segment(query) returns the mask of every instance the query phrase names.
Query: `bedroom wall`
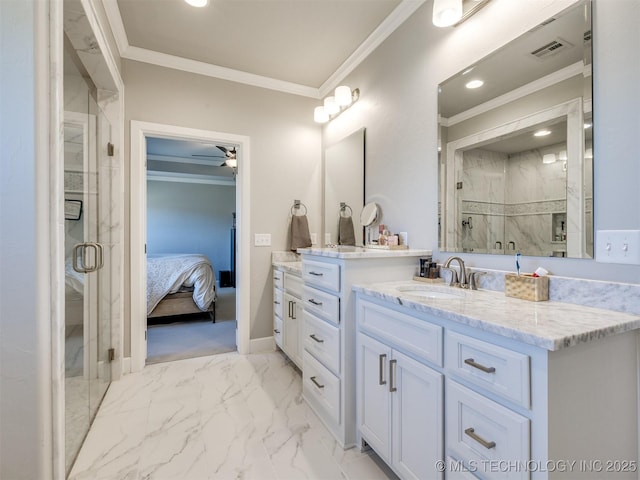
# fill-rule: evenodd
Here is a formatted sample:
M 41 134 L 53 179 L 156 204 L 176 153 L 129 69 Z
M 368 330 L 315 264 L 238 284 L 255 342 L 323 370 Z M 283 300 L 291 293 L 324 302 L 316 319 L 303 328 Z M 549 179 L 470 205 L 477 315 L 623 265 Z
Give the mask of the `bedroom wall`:
M 437 251 L 438 168 L 437 163 L 437 87 L 439 83 L 575 2 L 571 0 L 493 0 L 471 19 L 454 28 L 436 28 L 431 23 L 432 2 L 427 2 L 345 79 L 344 83 L 361 88 L 361 98 L 355 106 L 327 125 L 323 132 L 323 144 L 328 145 L 357 128 L 366 127 L 366 183 L 367 201 L 377 201 L 382 209 L 384 222 L 394 231 L 407 231 L 411 247 L 432 248 L 437 261 L 444 261 L 450 254 Z M 639 43 L 640 2 L 636 0 L 594 0 L 594 132 L 594 208 L 596 229 L 640 229 L 640 190 L 638 186 L 640 175 L 637 140 L 640 129 L 640 92 L 637 87 L 640 68 Z M 640 283 L 640 266 L 603 264 L 587 259 L 572 259 L 525 257 L 522 268 L 531 271 L 541 264 L 554 274 L 574 277 Z M 469 266 L 493 269 L 513 270 L 512 256 L 461 254 Z
M 232 213 L 235 212 L 235 186 L 155 181 L 147 181 L 147 250 L 148 254 L 171 253 L 203 253 L 212 261 L 218 282 L 221 270 L 230 270 L 230 231 L 233 221 Z
M 271 233 L 272 247 L 251 247 L 250 256 L 250 335 L 252 339 L 271 336 L 272 306 L 271 251 L 288 249 L 289 212 L 294 199 L 302 200 L 307 208 L 311 232 L 320 232 L 321 192 L 321 129 L 313 120 L 313 108 L 318 104 L 316 100 L 123 59 L 123 77 L 126 86 L 125 103 L 125 118 L 127 126 L 125 149 L 125 170 L 129 170 L 129 124 L 131 119 L 249 136 L 251 144 L 251 215 L 249 228 L 251 237 L 256 233 Z M 130 329 L 129 298 L 126 298 L 125 343 L 125 356 L 130 355 Z M 125 199 L 126 203 L 125 236 L 129 238 L 129 210 L 130 186 L 128 175 L 125 181 Z M 130 264 L 127 252 L 125 271 L 125 278 L 130 274 Z M 126 283 L 124 292 L 128 296 L 131 288 Z

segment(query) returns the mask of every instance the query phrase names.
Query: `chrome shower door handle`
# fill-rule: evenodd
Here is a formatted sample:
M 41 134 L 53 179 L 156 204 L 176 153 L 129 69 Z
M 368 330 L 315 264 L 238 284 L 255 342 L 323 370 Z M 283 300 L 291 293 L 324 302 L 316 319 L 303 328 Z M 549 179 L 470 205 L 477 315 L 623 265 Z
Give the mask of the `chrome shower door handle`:
M 72 258 L 72 266 L 74 270 L 79 273 L 91 273 L 103 267 L 104 263 L 104 249 L 101 244 L 92 242 L 78 243 L 73 247 Z M 93 262 L 88 265 L 88 251 L 93 249 Z

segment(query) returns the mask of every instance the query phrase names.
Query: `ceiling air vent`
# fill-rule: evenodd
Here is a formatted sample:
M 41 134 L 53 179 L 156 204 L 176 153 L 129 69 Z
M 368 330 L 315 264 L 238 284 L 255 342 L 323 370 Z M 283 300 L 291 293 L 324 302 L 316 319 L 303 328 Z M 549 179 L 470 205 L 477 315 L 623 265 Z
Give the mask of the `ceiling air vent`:
M 556 54 L 573 46 L 572 44 L 558 37 L 552 41 L 542 46 L 531 52 L 531 56 L 532 55 L 540 59 L 546 58 L 548 56 Z

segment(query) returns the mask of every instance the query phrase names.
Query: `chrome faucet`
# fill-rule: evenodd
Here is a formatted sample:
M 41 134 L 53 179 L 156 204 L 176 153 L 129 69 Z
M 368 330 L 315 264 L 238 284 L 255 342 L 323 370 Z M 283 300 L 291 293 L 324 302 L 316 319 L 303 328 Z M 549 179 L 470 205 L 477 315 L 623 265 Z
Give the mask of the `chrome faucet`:
M 450 286 L 458 286 L 462 288 L 468 288 L 466 273 L 464 262 L 460 257 L 455 256 L 447 259 L 442 268 L 452 271 L 452 275 L 451 279 Z M 460 269 L 460 278 L 458 282 L 457 272 L 449 266 L 454 259 L 458 262 Z

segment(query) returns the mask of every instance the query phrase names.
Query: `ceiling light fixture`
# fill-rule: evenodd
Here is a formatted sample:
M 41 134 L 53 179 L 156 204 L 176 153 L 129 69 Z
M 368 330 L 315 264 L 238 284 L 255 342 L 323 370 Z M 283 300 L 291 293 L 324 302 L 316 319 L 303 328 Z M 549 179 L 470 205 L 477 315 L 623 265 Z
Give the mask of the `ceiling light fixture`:
M 465 84 L 465 87 L 468 89 L 475 89 L 480 87 L 485 84 L 484 83 L 482 80 L 477 79 L 473 80 L 472 80 Z
M 434 0 L 432 19 L 434 25 L 438 27 L 443 27 L 456 26 L 469 18 L 489 2 L 491 0 Z
M 326 97 L 323 102 L 323 105 L 315 107 L 314 112 L 314 121 L 317 123 L 325 123 L 339 115 L 359 99 L 360 93 L 359 89 L 352 90 L 347 86 L 343 85 L 336 88 L 333 96 Z
M 536 131 L 533 135 L 536 137 L 540 137 L 550 135 L 552 132 L 549 130 L 544 129 L 542 130 Z
M 203 7 L 207 5 L 208 4 L 208 0 L 185 0 L 186 3 L 194 7 Z

